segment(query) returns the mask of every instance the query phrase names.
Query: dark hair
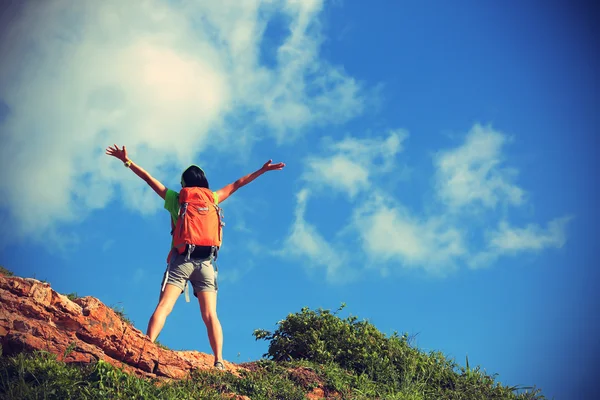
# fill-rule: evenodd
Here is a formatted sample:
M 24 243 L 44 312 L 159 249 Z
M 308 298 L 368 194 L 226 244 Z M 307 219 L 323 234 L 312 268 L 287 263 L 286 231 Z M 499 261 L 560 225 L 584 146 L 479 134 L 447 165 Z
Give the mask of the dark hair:
M 209 188 L 209 184 L 204 172 L 201 168 L 195 165 L 192 165 L 185 170 L 182 175 L 181 180 L 182 187 L 196 187 Z

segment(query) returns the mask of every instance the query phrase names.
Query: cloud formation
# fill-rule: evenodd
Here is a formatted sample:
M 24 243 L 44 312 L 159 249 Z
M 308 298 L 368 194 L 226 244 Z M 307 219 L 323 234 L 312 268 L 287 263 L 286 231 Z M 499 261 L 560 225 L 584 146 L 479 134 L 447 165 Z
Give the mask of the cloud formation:
M 304 186 L 298 197 L 298 208 L 302 216 L 295 219 L 288 242 L 296 245 L 287 247 L 287 255 L 315 259 L 324 252 L 335 258 L 334 253 L 342 253 L 348 242 L 323 238 L 316 225 L 311 225 L 304 217 L 306 209 L 306 192 L 315 189 L 315 196 L 327 189 L 346 193 L 351 212 L 344 226 L 338 227 L 341 233 L 349 232 L 359 240 L 360 253 L 354 247 L 353 256 L 365 269 L 376 268 L 384 276 L 397 269 L 422 269 L 429 273 L 442 276 L 460 267 L 480 268 L 492 265 L 499 257 L 562 247 L 566 241 L 566 227 L 571 217 L 555 218 L 544 228 L 533 222 L 524 227 L 512 226 L 504 210 L 496 209 L 498 204 L 509 205 L 516 209 L 527 203 L 525 191 L 514 182 L 519 170 L 504 165 L 503 146 L 511 140 L 507 135 L 491 127 L 475 124 L 466 135 L 463 142 L 452 148 L 439 151 L 433 159 L 435 167 L 433 193 L 440 206 L 433 211 L 415 212 L 384 189 L 384 183 L 393 173 L 407 132 L 393 130 L 387 138 L 362 140 L 349 137 L 337 142 L 329 142 L 320 156 L 313 156 L 307 159 Z M 482 225 L 481 214 L 471 212 L 477 208 L 485 209 L 485 224 Z M 326 250 L 318 249 L 316 243 L 327 243 Z M 496 229 L 481 228 L 488 223 L 497 225 Z M 298 241 L 301 232 L 303 239 Z
M 336 246 L 320 234 L 316 226 L 307 222 L 305 216 L 308 200 L 311 192 L 307 189 L 303 189 L 296 195 L 297 201 L 295 211 L 295 219 L 290 232 L 279 255 L 286 257 L 296 257 L 305 261 L 304 264 L 309 269 L 321 268 L 325 269 L 325 273 L 326 279 L 330 282 L 342 282 L 352 278 L 353 272 L 346 262 L 346 252 L 338 246 Z M 343 274 L 341 269 L 344 266 Z
M 392 199 L 386 200 L 383 196 L 374 195 L 371 199 L 356 208 L 352 217 L 352 225 L 357 235 L 361 238 L 363 250 L 369 259 L 402 265 L 407 268 L 422 268 L 429 272 L 438 274 L 443 273 L 451 267 L 455 267 L 457 259 L 468 252 L 464 240 L 464 232 L 441 216 L 421 216 L 413 214 L 405 207 Z
M 459 147 L 439 152 L 435 159 L 435 165 L 437 169 L 436 180 L 436 186 L 439 198 L 451 208 L 462 208 L 468 206 L 481 206 L 485 208 L 493 208 L 500 202 L 505 202 L 514 206 L 520 206 L 525 200 L 525 192 L 512 182 L 517 175 L 516 169 L 502 166 L 503 161 L 502 147 L 511 139 L 488 126 L 476 124 L 467 134 L 464 143 Z
M 567 226 L 573 217 L 567 215 L 566 217 L 556 218 L 547 223 L 546 229 L 537 224 L 531 223 L 523 227 L 514 227 L 507 221 L 503 220 L 498 223 L 498 228 L 485 232 L 486 239 L 486 247 L 479 252 L 471 256 L 468 261 L 468 265 L 473 268 L 487 267 L 494 262 L 501 256 L 513 256 L 524 252 L 537 253 L 550 248 L 560 248 L 564 246 L 567 240 L 566 233 Z
M 375 138 L 361 139 L 348 137 L 338 142 L 327 139 L 323 155 L 308 158 L 304 178 L 313 185 L 320 187 L 327 187 L 345 193 L 351 198 L 361 191 L 368 190 L 371 186 L 374 178 L 392 170 L 395 165 L 395 158 L 403 149 L 403 143 L 409 135 L 406 131 L 398 129 L 389 132 L 387 138 Z
M 133 176 L 120 174 L 121 165 L 103 155 L 103 148 L 112 143 L 127 144 L 135 159 L 147 169 L 164 173 L 169 168 L 180 168 L 209 147 L 223 152 L 250 148 L 254 140 L 266 134 L 281 142 L 293 139 L 315 124 L 341 123 L 360 113 L 363 107 L 360 85 L 340 68 L 323 61 L 319 54 L 321 39 L 319 17 L 323 4 L 321 0 L 239 1 L 207 2 L 145 0 L 129 2 L 52 0 L 21 5 L 12 11 L 16 18 L 4 26 L 0 35 L 0 101 L 8 113 L 0 123 L 3 145 L 0 149 L 0 166 L 4 172 L 0 185 L 0 207 L 5 213 L 17 237 L 38 237 L 54 230 L 58 223 L 81 220 L 92 210 L 104 207 L 112 197 L 115 186 L 120 186 L 126 197 L 140 199 L 132 208 L 142 212 L 152 212 L 157 204 L 149 200 L 153 194 Z M 271 24 L 284 26 L 282 40 L 270 49 L 264 36 Z M 265 54 L 272 51 L 275 55 L 271 61 Z

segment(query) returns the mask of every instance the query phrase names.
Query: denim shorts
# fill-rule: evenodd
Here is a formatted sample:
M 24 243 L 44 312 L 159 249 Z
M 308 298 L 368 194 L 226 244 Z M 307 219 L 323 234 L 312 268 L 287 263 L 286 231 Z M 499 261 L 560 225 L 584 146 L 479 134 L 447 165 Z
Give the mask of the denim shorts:
M 183 293 L 187 280 L 191 283 L 194 295 L 198 292 L 214 292 L 218 291 L 217 278 L 218 271 L 213 267 L 213 263 L 211 257 L 200 259 L 191 258 L 186 261 L 186 254 L 176 254 L 171 260 L 163 278 L 162 285 L 166 284 L 170 284 L 180 288 Z

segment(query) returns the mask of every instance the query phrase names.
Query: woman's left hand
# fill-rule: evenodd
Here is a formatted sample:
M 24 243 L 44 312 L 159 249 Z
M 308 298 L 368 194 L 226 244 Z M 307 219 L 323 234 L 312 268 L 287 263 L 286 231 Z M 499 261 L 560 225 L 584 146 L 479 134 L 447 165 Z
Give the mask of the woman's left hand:
M 128 162 L 126 146 L 124 146 L 120 149 L 115 143 L 114 146 L 109 146 L 106 150 L 105 154 L 112 156 L 120 160 L 125 163 L 127 160 Z

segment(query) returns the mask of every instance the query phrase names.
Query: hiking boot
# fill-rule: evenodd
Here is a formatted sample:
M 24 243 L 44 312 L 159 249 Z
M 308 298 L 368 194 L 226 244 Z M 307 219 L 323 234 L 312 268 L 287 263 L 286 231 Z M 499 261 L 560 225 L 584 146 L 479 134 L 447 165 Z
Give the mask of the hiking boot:
M 224 364 L 222 362 L 218 361 L 214 363 L 214 367 L 219 370 L 225 370 Z

